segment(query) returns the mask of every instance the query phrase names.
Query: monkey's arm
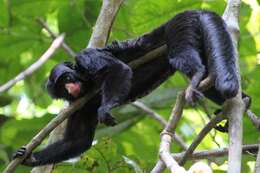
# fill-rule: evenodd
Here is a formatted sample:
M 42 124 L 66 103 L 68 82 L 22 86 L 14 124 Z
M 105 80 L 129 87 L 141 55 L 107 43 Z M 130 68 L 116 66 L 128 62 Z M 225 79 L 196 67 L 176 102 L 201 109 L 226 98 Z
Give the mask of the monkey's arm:
M 97 118 L 96 114 L 98 105 L 93 98 L 92 101 L 87 103 L 83 108 L 73 114 L 69 117 L 64 137 L 65 138 L 52 144 L 47 146 L 47 147 L 40 151 L 32 153 L 24 160 L 23 164 L 29 166 L 36 166 L 54 163 L 69 159 L 73 157 L 77 156 L 83 152 L 91 147 L 97 123 Z M 12 158 L 21 157 L 26 153 L 26 148 L 22 147 L 15 153 Z
M 22 164 L 29 166 L 36 166 L 57 163 L 79 155 L 81 153 L 90 148 L 92 143 L 92 140 L 87 140 L 83 137 L 78 139 L 77 140 L 69 141 L 62 140 L 50 145 L 44 149 L 38 152 L 33 153 L 27 158 L 26 158 Z M 22 149 L 18 150 L 14 158 L 19 157 L 17 154 L 19 152 L 22 156 L 26 152 L 26 148 L 20 148 Z
M 100 122 L 112 126 L 116 124 L 114 119 L 109 112 L 113 107 L 117 106 L 123 102 L 127 96 L 129 92 L 131 87 L 132 71 L 129 66 L 125 64 L 117 59 L 112 57 L 108 53 L 100 57 L 86 57 L 76 58 L 78 66 L 77 68 L 81 68 L 92 73 L 93 78 L 101 85 L 102 99 L 101 105 L 98 110 L 98 117 Z

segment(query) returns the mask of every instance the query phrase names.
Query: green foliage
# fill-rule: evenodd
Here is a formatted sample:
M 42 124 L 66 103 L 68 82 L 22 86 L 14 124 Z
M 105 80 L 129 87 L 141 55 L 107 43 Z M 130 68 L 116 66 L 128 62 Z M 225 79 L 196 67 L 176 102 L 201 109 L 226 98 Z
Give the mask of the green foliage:
M 86 47 L 101 6 L 102 0 L 72 0 L 68 1 L 48 0 L 0 0 L 0 84 L 7 82 L 38 59 L 51 43 L 51 39 L 38 23 L 36 18 L 42 18 L 56 34 L 66 33 L 65 42 L 76 52 Z M 143 113 L 129 105 L 113 111 L 120 123 L 117 128 L 105 128 L 101 125 L 96 136 L 97 143 L 76 162 L 68 162 L 59 164 L 55 167 L 54 172 L 80 172 L 139 172 L 149 172 L 152 168 L 157 159 L 160 136 L 162 126 L 157 122 L 147 117 Z M 0 94 L 0 116 L 5 117 L 5 121 L 0 121 L 0 172 L 5 167 L 12 152 L 22 145 L 26 144 L 53 116 L 61 106 L 61 102 L 54 102 L 48 97 L 44 87 L 47 75 L 52 67 L 58 62 L 72 60 L 70 56 L 60 48 L 49 61 L 35 73 L 16 85 L 5 94 Z M 208 1 L 198 0 L 126 0 L 122 5 L 113 25 L 109 41 L 116 39 L 120 40 L 133 38 L 150 31 L 166 21 L 176 14 L 185 10 L 194 9 L 206 9 L 215 11 L 221 15 L 225 8 L 226 0 L 212 0 Z M 260 27 L 260 1 L 244 0 L 241 6 L 240 24 L 241 38 L 239 47 L 242 82 L 243 89 L 253 98 L 252 110 L 259 114 L 260 94 L 260 83 L 259 79 L 260 71 L 259 61 L 260 41 L 259 33 Z M 176 92 L 186 87 L 187 79 L 178 73 L 150 95 L 141 100 L 167 119 L 176 98 Z M 190 144 L 197 134 L 208 120 L 208 118 L 199 106 L 195 109 L 187 107 L 182 118 L 177 130 L 186 143 Z M 228 138 L 226 134 L 212 132 L 203 140 L 198 149 L 210 149 L 227 146 Z M 244 143 L 256 143 L 260 135 L 246 116 L 243 123 L 244 127 Z M 212 159 L 215 172 L 226 172 L 226 158 Z M 251 157 L 244 157 L 243 172 L 252 172 L 252 164 L 255 158 Z M 28 168 L 19 165 L 17 172 L 28 172 Z M 172 148 L 172 152 L 180 152 L 181 148 L 175 144 Z M 209 111 L 213 112 L 217 106 L 209 102 Z M 110 136 L 110 138 L 100 139 L 101 136 Z
M 54 172 L 57 173 L 62 172 L 78 172 L 82 173 L 91 172 L 113 172 L 117 173 L 126 172 L 131 172 L 142 173 L 141 169 L 135 161 L 122 155 L 124 153 L 118 152 L 117 145 L 109 138 L 103 138 L 100 140 L 98 140 L 97 144 L 96 144 L 91 148 L 93 149 L 88 151 L 83 155 L 81 156 L 79 161 L 73 164 L 73 166 L 68 167 L 68 164 L 63 164 L 65 163 L 59 164 L 57 165 Z

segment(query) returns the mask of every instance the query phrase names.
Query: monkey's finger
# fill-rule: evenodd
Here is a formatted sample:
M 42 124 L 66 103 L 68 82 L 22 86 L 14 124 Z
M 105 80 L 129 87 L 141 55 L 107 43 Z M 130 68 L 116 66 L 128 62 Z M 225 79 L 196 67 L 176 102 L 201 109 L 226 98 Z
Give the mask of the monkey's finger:
M 26 153 L 23 151 L 19 151 L 15 153 L 17 154 L 15 155 L 20 156 L 22 156 Z
M 25 152 L 19 152 L 21 151 L 14 153 L 12 156 L 13 160 L 14 159 L 24 156 Z
M 199 100 L 203 98 L 204 97 L 203 93 L 195 89 L 193 91 L 195 99 Z
M 26 148 L 27 147 L 23 146 L 15 152 L 12 156 L 13 160 L 14 159 L 18 157 L 22 157 L 21 156 L 25 155 L 26 152 Z

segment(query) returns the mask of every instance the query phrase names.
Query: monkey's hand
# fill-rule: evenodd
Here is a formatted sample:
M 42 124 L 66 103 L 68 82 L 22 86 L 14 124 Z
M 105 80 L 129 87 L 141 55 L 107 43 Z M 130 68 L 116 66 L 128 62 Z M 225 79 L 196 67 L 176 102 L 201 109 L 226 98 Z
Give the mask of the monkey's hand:
M 195 106 L 197 101 L 201 100 L 203 98 L 203 94 L 201 92 L 194 88 L 190 85 L 189 85 L 185 92 L 185 98 L 188 103 L 192 106 Z
M 115 126 L 117 124 L 116 120 L 105 108 L 101 107 L 98 109 L 98 119 L 100 123 L 103 123 L 108 126 Z
M 37 163 L 37 159 L 35 158 L 33 154 L 28 154 L 28 156 L 23 160 L 22 164 L 28 166 L 33 166 Z M 22 158 L 26 155 L 27 151 L 25 146 L 23 146 L 15 152 L 12 157 L 12 159 L 21 158 Z

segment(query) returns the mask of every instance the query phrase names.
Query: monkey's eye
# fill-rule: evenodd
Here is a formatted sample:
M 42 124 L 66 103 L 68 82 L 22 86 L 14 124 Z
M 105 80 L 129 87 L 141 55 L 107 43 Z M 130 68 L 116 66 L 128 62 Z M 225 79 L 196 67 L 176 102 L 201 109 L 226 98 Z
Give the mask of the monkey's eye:
M 66 76 L 65 80 L 69 82 L 73 79 L 69 76 Z

